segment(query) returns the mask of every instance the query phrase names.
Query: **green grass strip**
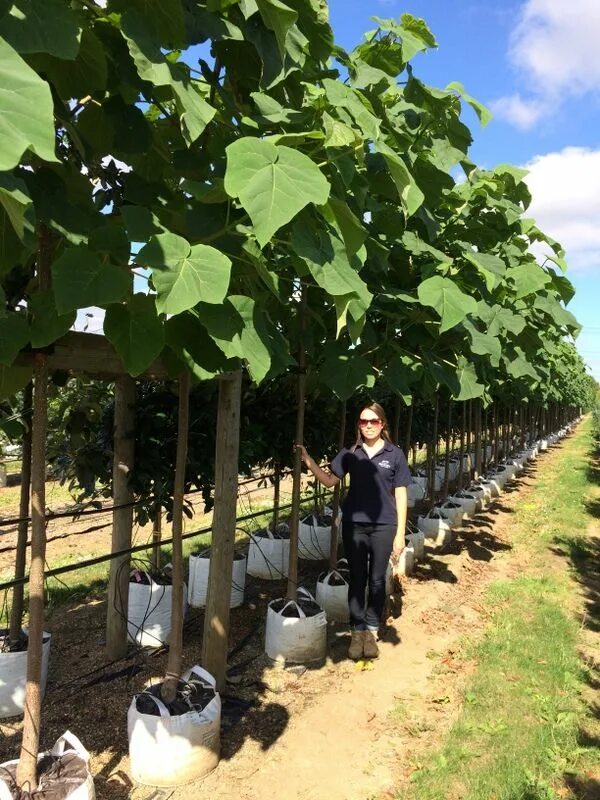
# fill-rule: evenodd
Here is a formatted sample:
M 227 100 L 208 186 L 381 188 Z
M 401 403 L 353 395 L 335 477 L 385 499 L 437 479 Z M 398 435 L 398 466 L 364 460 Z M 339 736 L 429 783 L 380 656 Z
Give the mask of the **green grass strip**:
M 596 508 L 597 480 L 589 461 L 592 441 L 589 423 L 585 423 L 574 437 L 566 443 L 559 457 L 540 462 L 536 484 L 514 516 L 515 557 L 523 559 L 524 569 L 519 579 L 493 584 L 487 593 L 486 604 L 492 612 L 492 621 L 481 642 L 467 646 L 466 655 L 478 663 L 464 696 L 464 706 L 439 751 L 423 755 L 410 783 L 400 789 L 397 796 L 403 800 L 455 800 L 551 800 L 567 797 L 594 797 L 600 783 L 587 772 L 598 760 L 589 729 L 598 727 L 582 696 L 591 677 L 578 653 L 582 626 L 575 613 L 582 610 L 574 600 L 575 578 L 584 584 L 589 564 L 589 541 L 584 537 Z M 572 571 L 556 560 L 555 552 L 570 556 Z

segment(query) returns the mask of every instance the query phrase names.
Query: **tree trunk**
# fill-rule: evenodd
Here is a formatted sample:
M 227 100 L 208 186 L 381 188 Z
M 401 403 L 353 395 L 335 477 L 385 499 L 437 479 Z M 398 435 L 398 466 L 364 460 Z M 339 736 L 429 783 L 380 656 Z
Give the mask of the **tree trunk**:
M 405 437 L 404 450 L 405 456 L 408 460 L 411 445 L 412 429 L 413 416 L 414 408 L 414 400 L 410 404 L 409 409 L 406 432 Z
M 236 527 L 237 483 L 239 468 L 239 450 L 242 376 L 240 369 L 230 376 L 225 376 L 219 379 L 219 398 L 215 463 L 215 498 L 210 567 L 202 649 L 202 663 L 215 678 L 218 690 L 223 691 L 225 687 L 230 619 L 230 604 Z
M 333 516 L 332 521 L 330 544 L 329 566 L 330 570 L 334 569 L 337 563 L 338 542 L 339 534 L 339 515 L 341 491 L 341 480 L 334 488 L 332 507 Z M 347 403 L 345 399 L 341 404 L 340 419 L 340 425 L 338 443 L 338 451 L 344 447 L 345 438 L 346 418 Z
M 134 464 L 135 440 L 134 432 L 135 422 L 135 381 L 129 376 L 121 376 L 115 384 L 114 437 L 113 474 L 113 501 L 116 508 L 113 510 L 112 553 L 130 548 L 132 541 L 133 508 L 130 504 L 133 498 L 129 485 L 129 476 Z M 114 660 L 123 658 L 127 652 L 128 638 L 127 623 L 130 562 L 131 558 L 128 553 L 111 560 L 107 601 L 106 648 L 108 659 Z
M 276 533 L 279 522 L 279 510 L 281 494 L 281 467 L 279 463 L 275 461 L 274 466 L 273 497 L 273 506 L 272 529 L 273 534 Z
M 473 479 L 474 468 L 473 470 L 474 460 L 470 457 L 472 457 L 471 449 L 472 439 L 471 432 L 472 434 L 472 402 L 470 399 L 467 403 L 467 418 L 466 441 L 466 451 L 471 459 L 469 474 L 469 480 Z
M 183 509 L 188 442 L 190 374 L 186 371 L 180 374 L 179 380 L 178 428 L 173 498 L 172 548 L 172 594 L 171 627 L 167 671 L 161 687 L 161 698 L 167 704 L 175 700 L 181 669 L 183 638 L 183 566 L 182 547 Z
M 481 438 L 481 401 L 477 399 L 475 407 L 474 419 L 475 429 L 475 438 L 474 442 L 475 448 L 475 480 L 482 474 L 482 461 Z
M 399 433 L 401 412 L 402 400 L 401 396 L 399 394 L 396 398 L 392 431 L 392 439 L 395 444 L 399 446 Z
M 459 457 L 459 467 L 458 486 L 457 484 L 458 491 L 461 491 L 463 487 L 464 475 L 464 462 L 465 440 L 466 414 L 466 404 L 463 400 L 462 407 L 462 418 L 460 434 L 460 441 L 459 446 L 460 450 Z
M 44 575 L 46 540 L 45 484 L 46 476 L 47 398 L 48 390 L 48 368 L 46 355 L 38 352 L 35 356 L 33 379 L 34 383 L 31 456 L 31 488 L 32 492 L 31 513 L 31 557 L 29 577 L 29 619 L 27 661 L 27 678 L 21 751 L 16 773 L 16 784 L 32 794 L 37 787 L 37 760 L 39 747 L 41 716 L 41 680 L 43 645 L 44 607 Z M 50 290 L 50 267 L 53 243 L 50 231 L 41 224 L 38 230 L 38 251 L 37 264 L 38 290 L 45 291 Z
M 450 448 L 452 418 L 452 410 L 451 399 L 448 397 L 447 426 L 445 441 L 444 481 L 443 486 L 443 498 L 446 499 L 449 491 L 450 457 L 451 446 Z
M 438 396 L 436 393 L 434 404 L 434 414 L 432 438 L 431 467 L 430 494 L 430 504 L 432 508 L 435 503 L 436 461 L 438 434 L 439 402 Z
M 37 786 L 37 759 L 39 748 L 42 694 L 41 682 L 44 614 L 44 574 L 46 539 L 45 498 L 47 412 L 47 381 L 48 375 L 46 355 L 37 354 L 34 372 L 34 401 L 32 431 L 32 463 L 31 472 L 32 494 L 32 528 L 31 561 L 29 579 L 29 619 L 27 661 L 27 677 L 22 746 L 16 777 L 18 786 L 27 788 L 31 793 Z
M 23 579 L 25 574 L 27 543 L 29 525 L 27 520 L 30 512 L 31 470 L 33 384 L 29 382 L 24 391 L 22 422 L 24 429 L 22 445 L 22 461 L 19 514 L 19 519 L 15 563 L 15 580 Z M 10 626 L 9 639 L 12 646 L 19 641 L 21 633 L 24 602 L 24 583 L 14 587 L 10 617 Z

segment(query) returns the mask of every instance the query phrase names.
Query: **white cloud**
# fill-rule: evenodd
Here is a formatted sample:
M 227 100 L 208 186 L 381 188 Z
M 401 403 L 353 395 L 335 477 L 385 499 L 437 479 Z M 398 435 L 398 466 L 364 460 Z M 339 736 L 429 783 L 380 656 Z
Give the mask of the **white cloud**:
M 519 93 L 514 95 L 502 97 L 490 103 L 491 110 L 497 117 L 505 119 L 516 127 L 526 131 L 532 129 L 538 121 L 547 111 L 547 107 L 545 103 L 539 100 L 524 100 Z
M 534 198 L 527 215 L 535 218 L 542 231 L 560 242 L 565 249 L 570 272 L 583 272 L 600 271 L 600 155 L 600 150 L 578 147 L 567 147 L 560 151 L 534 157 L 525 167 L 530 171 L 525 180 Z
M 497 115 L 524 129 L 530 128 L 540 118 L 554 112 L 566 97 L 600 92 L 600 59 L 597 54 L 600 40 L 600 2 L 596 0 L 537 0 L 526 0 L 513 30 L 508 55 L 518 74 L 521 84 L 526 90 L 526 96 L 515 95 L 501 98 L 493 102 Z

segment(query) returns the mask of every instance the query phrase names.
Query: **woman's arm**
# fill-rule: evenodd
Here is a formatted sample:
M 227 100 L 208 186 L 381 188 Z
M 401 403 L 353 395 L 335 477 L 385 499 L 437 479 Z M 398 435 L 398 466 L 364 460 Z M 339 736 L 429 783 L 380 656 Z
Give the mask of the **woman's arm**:
M 339 483 L 339 478 L 331 473 L 325 472 L 314 460 L 308 453 L 303 445 L 295 445 L 301 452 L 302 461 L 317 479 L 321 483 L 328 488 L 332 488 Z
M 393 551 L 395 554 L 399 554 L 405 549 L 405 536 L 407 513 L 407 488 L 404 486 L 394 488 L 395 499 L 397 511 L 397 532 L 394 540 Z

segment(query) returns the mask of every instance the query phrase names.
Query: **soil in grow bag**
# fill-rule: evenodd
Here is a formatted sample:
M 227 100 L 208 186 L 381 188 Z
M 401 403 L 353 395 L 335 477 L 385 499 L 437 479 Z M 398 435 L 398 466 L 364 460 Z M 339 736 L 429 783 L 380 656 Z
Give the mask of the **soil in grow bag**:
M 129 583 L 149 585 L 153 582 L 158 585 L 168 586 L 172 586 L 172 579 L 170 575 L 164 571 L 156 572 L 151 572 L 135 569 L 131 571 Z
M 160 700 L 172 716 L 181 716 L 193 710 L 200 712 L 204 710 L 215 697 L 215 690 L 198 679 L 193 677 L 188 681 L 179 680 L 176 697 L 173 702 L 167 703 L 161 699 L 161 683 L 150 686 L 136 697 L 136 708 L 139 713 L 146 715 L 160 716 L 160 709 L 152 699 L 152 695 Z
M 211 548 L 207 548 L 192 554 L 192 557 L 196 558 L 209 559 L 211 558 Z M 245 555 L 243 553 L 235 551 L 233 557 L 233 561 L 240 561 L 245 559 Z
M 290 538 L 289 529 L 288 525 L 281 523 L 283 524 L 278 525 L 277 530 L 272 535 L 274 539 L 278 539 L 287 540 Z M 269 532 L 265 529 L 258 529 L 250 533 L 250 538 L 260 539 L 264 539 L 269 538 Z
M 332 574 L 329 578 L 327 583 L 331 586 L 345 586 L 348 582 L 344 577 L 344 569 L 336 569 L 336 573 Z M 328 573 L 323 571 L 318 577 L 318 582 L 320 583 L 324 581 Z M 348 570 L 345 570 L 346 574 L 349 574 Z
M 291 603 L 285 607 L 290 601 L 285 598 L 282 598 L 272 601 L 270 608 L 275 612 L 285 617 L 290 617 L 299 618 L 297 605 L 301 608 L 307 617 L 312 617 L 324 612 L 320 606 L 314 601 L 303 598 L 297 600 L 295 604 Z
M 34 793 L 16 787 L 16 775 L 17 763 L 2 767 L 2 777 L 8 788 L 14 800 L 64 800 L 80 786 L 86 782 L 88 774 L 88 765 L 82 757 L 72 752 L 57 756 L 46 754 L 38 763 L 37 775 L 38 779 L 38 788 Z
M 320 527 L 325 528 L 331 527 L 332 523 L 332 515 L 323 515 L 321 514 L 315 515 L 311 513 L 300 521 L 304 524 L 310 527 L 314 527 L 316 521 L 316 527 Z

